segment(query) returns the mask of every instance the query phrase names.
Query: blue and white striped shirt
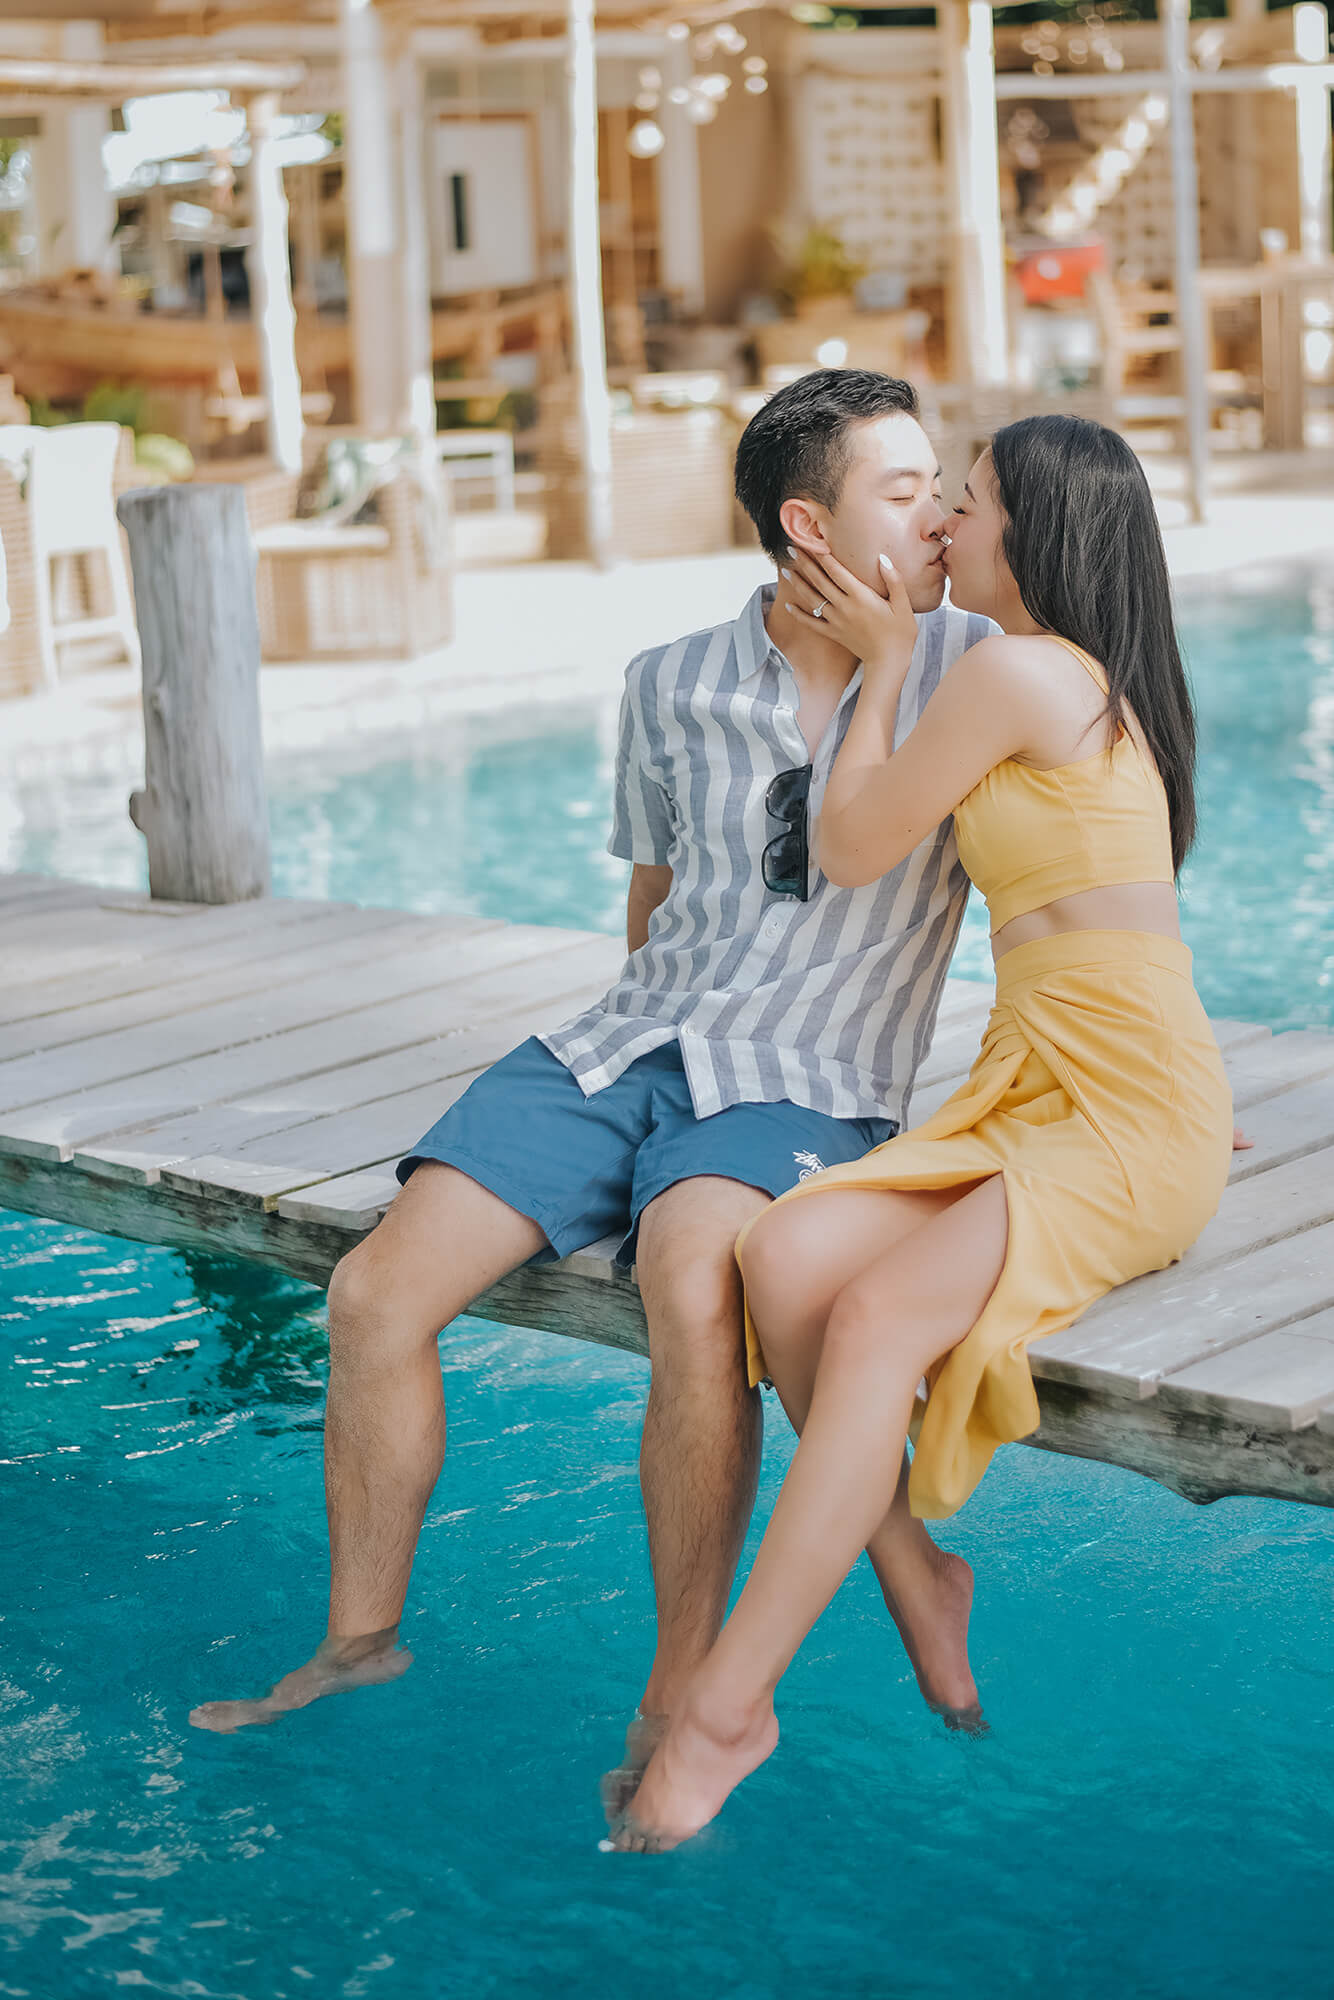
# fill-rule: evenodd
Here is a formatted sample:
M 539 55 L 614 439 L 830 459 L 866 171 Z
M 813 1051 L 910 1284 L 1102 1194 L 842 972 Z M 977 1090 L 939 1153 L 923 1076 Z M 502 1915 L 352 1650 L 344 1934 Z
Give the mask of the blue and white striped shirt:
M 737 1103 L 788 1101 L 841 1118 L 886 1117 L 905 1122 L 913 1078 L 927 1050 L 969 888 L 948 821 L 885 878 L 854 890 L 834 887 L 815 868 L 808 901 L 772 894 L 762 882 L 761 851 L 777 830 L 765 815 L 765 792 L 776 773 L 813 762 L 810 813 L 815 821 L 833 760 L 851 720 L 861 673 L 854 674 L 813 759 L 798 724 L 799 690 L 791 666 L 769 638 L 764 619 L 776 586 L 756 591 L 737 620 L 641 653 L 626 670 L 610 853 L 636 863 L 672 866 L 670 893 L 651 918 L 647 943 L 628 958 L 620 980 L 597 1005 L 541 1039 L 590 1096 L 614 1082 L 635 1059 L 679 1037 L 694 1108 L 701 1119 Z M 924 615 L 898 711 L 897 740 L 910 730 L 948 665 L 994 629 L 989 620 L 948 606 Z

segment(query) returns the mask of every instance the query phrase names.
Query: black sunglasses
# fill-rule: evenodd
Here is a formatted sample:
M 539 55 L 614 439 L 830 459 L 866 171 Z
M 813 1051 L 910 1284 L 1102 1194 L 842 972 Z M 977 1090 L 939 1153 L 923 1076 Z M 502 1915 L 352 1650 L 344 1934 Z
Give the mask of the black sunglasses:
M 813 767 L 809 764 L 781 772 L 770 782 L 765 795 L 766 814 L 782 824 L 784 830 L 766 844 L 762 855 L 762 874 L 765 887 L 773 893 L 792 896 L 804 901 L 809 897 L 809 799 Z

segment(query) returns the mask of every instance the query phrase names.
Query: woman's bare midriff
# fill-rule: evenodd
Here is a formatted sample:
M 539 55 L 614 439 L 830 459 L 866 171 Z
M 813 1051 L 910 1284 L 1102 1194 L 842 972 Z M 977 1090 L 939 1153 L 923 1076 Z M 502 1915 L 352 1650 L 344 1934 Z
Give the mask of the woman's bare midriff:
M 1179 940 L 1180 936 L 1176 890 L 1166 883 L 1138 883 L 1097 888 L 1060 898 L 1036 910 L 1015 918 L 991 935 L 993 958 L 998 960 L 1006 951 L 1033 941 L 1084 930 L 1118 930 L 1147 932 Z

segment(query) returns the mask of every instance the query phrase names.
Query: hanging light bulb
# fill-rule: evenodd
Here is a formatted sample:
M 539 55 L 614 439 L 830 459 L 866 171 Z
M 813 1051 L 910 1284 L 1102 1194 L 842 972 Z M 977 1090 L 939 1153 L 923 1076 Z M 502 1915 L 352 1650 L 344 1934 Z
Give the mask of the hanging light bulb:
M 716 72 L 701 76 L 696 76 L 693 80 L 693 89 L 701 96 L 716 103 L 725 99 L 730 89 L 730 78 L 723 72 Z
M 717 115 L 717 104 L 707 97 L 691 94 L 686 106 L 686 115 L 693 124 L 703 125 L 713 122 Z
M 757 95 L 765 93 L 768 88 L 767 78 L 761 74 L 753 74 L 745 78 L 744 88 L 747 93 Z
M 638 80 L 641 89 L 647 92 L 660 90 L 662 81 L 661 74 L 658 68 L 651 66 L 646 66 L 640 69 Z
M 743 62 L 742 67 L 745 72 L 750 75 L 766 75 L 768 66 L 766 59 L 762 56 L 747 56 Z
M 668 93 L 668 102 L 674 106 L 679 107 L 685 106 L 689 103 L 691 96 L 690 90 L 686 86 L 676 85 Z
M 691 31 L 688 24 L 680 21 L 669 24 L 665 32 L 668 39 L 674 42 L 680 42 L 688 39 Z
M 646 160 L 656 157 L 663 149 L 665 141 L 662 129 L 654 120 L 646 118 L 638 121 L 630 130 L 627 136 L 627 148 L 635 158 Z
M 660 101 L 658 92 L 654 90 L 643 90 L 636 95 L 633 101 L 636 110 L 646 113 L 650 113 L 657 109 Z

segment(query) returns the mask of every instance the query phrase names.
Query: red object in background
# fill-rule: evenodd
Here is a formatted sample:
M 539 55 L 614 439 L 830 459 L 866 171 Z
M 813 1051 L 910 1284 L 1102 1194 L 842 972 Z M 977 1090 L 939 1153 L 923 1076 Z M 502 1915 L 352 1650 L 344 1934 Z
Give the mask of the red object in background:
M 1054 245 L 1026 252 L 1017 257 L 1015 265 L 1016 276 L 1026 303 L 1038 304 L 1057 299 L 1082 297 L 1088 276 L 1105 268 L 1105 250 L 1101 241 L 1091 241 L 1080 245 Z

